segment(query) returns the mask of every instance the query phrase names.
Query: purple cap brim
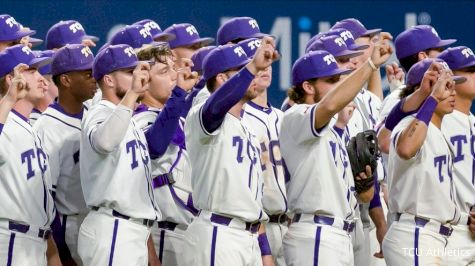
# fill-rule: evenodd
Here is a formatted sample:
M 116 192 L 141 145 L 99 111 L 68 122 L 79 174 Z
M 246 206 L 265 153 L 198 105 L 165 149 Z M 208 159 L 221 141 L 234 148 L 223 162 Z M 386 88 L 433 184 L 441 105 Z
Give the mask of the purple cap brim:
M 176 39 L 176 35 L 175 34 L 162 32 L 163 33 L 159 33 L 153 36 L 154 41 L 155 40 L 159 39 L 161 41 L 168 41 Z
M 435 48 L 444 47 L 450 45 L 456 42 L 458 40 L 454 39 L 445 39 L 447 40 L 442 40 L 435 46 L 431 48 Z
M 31 37 L 30 36 L 29 41 L 32 45 L 34 47 L 42 44 L 44 41 L 40 39 Z
M 199 44 L 200 42 L 201 46 L 206 46 L 214 42 L 215 40 L 214 38 L 204 37 L 206 38 L 201 38 L 197 39 L 187 45 L 193 45 L 198 44 Z M 182 45 L 185 46 L 186 46 L 186 45 Z
M 459 76 L 452 76 L 453 81 L 454 79 L 455 84 L 460 84 L 466 81 L 467 79 L 465 77 Z
M 99 41 L 99 37 L 90 35 L 84 35 L 83 37 L 82 35 L 82 40 L 87 39 L 89 39 L 93 41 L 93 42 L 97 42 Z
M 381 32 L 383 30 L 379 28 L 376 29 L 366 30 L 360 37 L 366 36 L 370 36 Z
M 359 45 L 355 43 L 356 44 L 349 45 L 348 48 L 352 50 L 364 50 L 370 47 L 368 46 L 370 45 Z
M 28 66 L 30 67 L 34 67 L 39 68 L 46 65 L 51 63 L 53 60 L 53 58 L 49 57 L 37 57 L 39 58 L 34 58 L 33 60 L 29 62 Z
M 252 60 L 250 59 L 246 59 L 246 60 L 242 62 L 242 63 L 235 66 L 232 66 L 228 69 L 239 68 L 244 67 L 246 65 Z
M 21 39 L 26 36 L 34 35 L 37 32 L 33 30 L 18 30 L 14 35 L 10 36 L 9 37 L 11 38 L 3 39 L 0 38 L 0 41 L 12 41 Z
M 340 57 L 351 58 L 356 57 L 362 54 L 363 54 L 363 52 L 357 51 L 347 50 L 345 50 L 340 52 L 332 55 L 335 57 Z
M 344 75 L 352 72 L 354 70 L 350 69 L 338 69 L 340 68 L 329 71 L 331 72 L 322 73 L 322 75 L 318 75 L 313 78 L 318 78 L 329 77 L 339 75 Z
M 138 64 L 141 61 L 136 61 L 128 65 L 122 66 L 113 70 L 110 72 L 108 73 L 112 73 L 111 72 L 123 69 L 135 68 Z

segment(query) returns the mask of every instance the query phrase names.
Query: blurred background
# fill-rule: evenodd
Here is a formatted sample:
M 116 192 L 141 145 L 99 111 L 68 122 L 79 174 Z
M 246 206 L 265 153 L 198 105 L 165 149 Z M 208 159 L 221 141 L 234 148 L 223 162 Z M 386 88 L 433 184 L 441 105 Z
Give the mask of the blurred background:
M 467 0 L 438 1 L 414 0 L 380 1 L 360 0 L 347 1 L 315 0 L 238 0 L 160 0 L 135 0 L 131 1 L 117 0 L 71 0 L 67 1 L 37 0 L 26 0 L 20 1 L 2 0 L 2 13 L 8 13 L 25 26 L 37 31 L 33 37 L 44 39 L 48 28 L 60 20 L 77 19 L 83 26 L 88 34 L 97 36 L 101 38 L 94 52 L 107 41 L 112 32 L 119 27 L 142 19 L 149 18 L 157 22 L 163 30 L 172 24 L 187 22 L 195 25 L 201 37 L 216 37 L 216 32 L 221 22 L 229 17 L 238 16 L 249 16 L 256 19 L 262 32 L 271 34 L 277 37 L 278 47 L 283 59 L 273 65 L 274 69 L 272 87 L 269 92 L 271 104 L 279 108 L 290 84 L 292 63 L 303 53 L 307 40 L 316 33 L 328 30 L 336 21 L 350 17 L 358 18 L 368 29 L 379 28 L 389 32 L 395 37 L 406 28 L 421 24 L 429 24 L 435 27 L 442 39 L 453 38 L 458 40 L 455 45 L 465 45 L 475 49 L 475 36 L 470 34 L 475 26 L 474 16 L 475 1 Z M 388 62 L 397 61 L 395 57 Z M 36 48 L 43 49 L 43 45 Z

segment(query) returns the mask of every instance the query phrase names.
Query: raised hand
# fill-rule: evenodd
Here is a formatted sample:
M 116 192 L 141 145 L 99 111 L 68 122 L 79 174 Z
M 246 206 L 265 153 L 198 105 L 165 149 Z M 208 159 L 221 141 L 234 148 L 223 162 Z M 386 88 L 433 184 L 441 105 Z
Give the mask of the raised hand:
M 186 91 L 190 91 L 195 85 L 196 84 L 198 79 L 198 75 L 196 71 L 191 71 L 191 67 L 193 66 L 193 63 L 191 59 L 184 58 L 180 60 L 182 61 L 181 66 L 181 67 L 176 70 L 177 72 L 177 86 L 178 86 Z
M 385 66 L 386 76 L 390 85 L 395 87 L 399 87 L 404 84 L 404 79 L 405 75 L 403 70 L 401 69 L 397 63 L 393 62 L 394 63 L 388 64 Z
M 248 69 L 255 75 L 260 71 L 265 69 L 270 66 L 273 62 L 279 60 L 280 56 L 278 52 L 275 48 L 275 42 L 273 38 L 267 36 L 262 39 L 260 47 L 256 51 L 255 55 L 251 61 L 248 65 Z
M 22 99 L 26 96 L 28 92 L 28 88 L 26 80 L 23 75 L 22 72 L 28 69 L 28 66 L 25 64 L 19 64 L 13 69 L 14 75 L 8 90 L 7 95 L 12 101 L 17 102 L 17 101 Z
M 351 118 L 356 107 L 356 104 L 353 102 L 351 102 L 341 110 L 338 114 L 338 116 L 337 121 L 335 125 L 340 128 L 345 128 Z
M 388 60 L 391 55 L 393 51 L 392 47 L 390 46 L 389 41 L 392 40 L 392 35 L 387 32 L 381 32 L 379 39 L 374 45 L 374 48 L 371 57 L 372 62 L 374 63 L 376 67 L 379 67 Z
M 149 72 L 150 70 L 150 66 L 148 63 L 144 62 L 139 62 L 137 66 L 135 68 L 133 72 L 133 75 L 132 86 L 131 90 L 138 94 L 145 92 L 148 88 L 147 84 L 148 84 L 150 80 L 150 76 Z
M 435 83 L 432 88 L 431 96 L 433 96 L 436 100 L 440 102 L 444 100 L 450 96 L 455 85 L 455 83 L 452 78 L 452 74 L 450 70 L 444 69 L 443 69 L 440 74 L 440 75 Z

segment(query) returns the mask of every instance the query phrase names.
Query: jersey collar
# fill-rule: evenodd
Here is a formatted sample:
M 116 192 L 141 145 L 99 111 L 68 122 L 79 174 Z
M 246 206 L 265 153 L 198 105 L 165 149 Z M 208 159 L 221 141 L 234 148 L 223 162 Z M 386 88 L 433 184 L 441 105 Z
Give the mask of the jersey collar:
M 272 113 L 272 107 L 268 101 L 267 106 L 268 107 L 263 107 L 251 101 L 247 102 L 247 106 L 248 105 L 251 107 L 261 111 L 268 114 Z

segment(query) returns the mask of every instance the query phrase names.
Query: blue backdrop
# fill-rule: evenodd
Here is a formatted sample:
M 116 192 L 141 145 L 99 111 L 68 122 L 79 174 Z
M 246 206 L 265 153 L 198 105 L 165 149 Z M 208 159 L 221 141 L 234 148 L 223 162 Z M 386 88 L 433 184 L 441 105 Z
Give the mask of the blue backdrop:
M 344 18 L 353 17 L 360 19 L 368 28 L 381 28 L 392 33 L 394 37 L 406 28 L 419 24 L 429 24 L 435 27 L 442 38 L 453 38 L 458 39 L 457 45 L 464 45 L 475 48 L 475 36 L 470 33 L 475 25 L 473 18 L 475 7 L 475 1 L 463 0 L 441 1 L 387 0 L 371 1 L 367 0 L 341 1 L 322 0 L 318 1 L 302 0 L 285 1 L 281 0 L 209 0 L 205 1 L 191 0 L 160 1 L 144 0 L 117 1 L 97 0 L 80 1 L 20 0 L 15 1 L 3 0 L 1 13 L 7 13 L 13 16 L 24 25 L 38 31 L 35 37 L 43 38 L 50 26 L 60 20 L 74 19 L 80 21 L 88 33 L 101 37 L 98 48 L 106 41 L 112 27 L 121 24 L 129 24 L 145 18 L 150 18 L 156 21 L 163 29 L 174 23 L 188 22 L 195 25 L 201 36 L 215 37 L 217 29 L 224 18 L 234 16 L 251 16 L 257 20 L 262 31 L 277 36 L 279 49 L 282 55 L 281 61 L 274 65 L 273 83 L 269 93 L 271 102 L 276 106 L 280 105 L 285 96 L 285 90 L 290 86 L 290 72 L 292 64 L 299 56 L 306 42 L 313 34 L 327 29 L 337 21 Z

